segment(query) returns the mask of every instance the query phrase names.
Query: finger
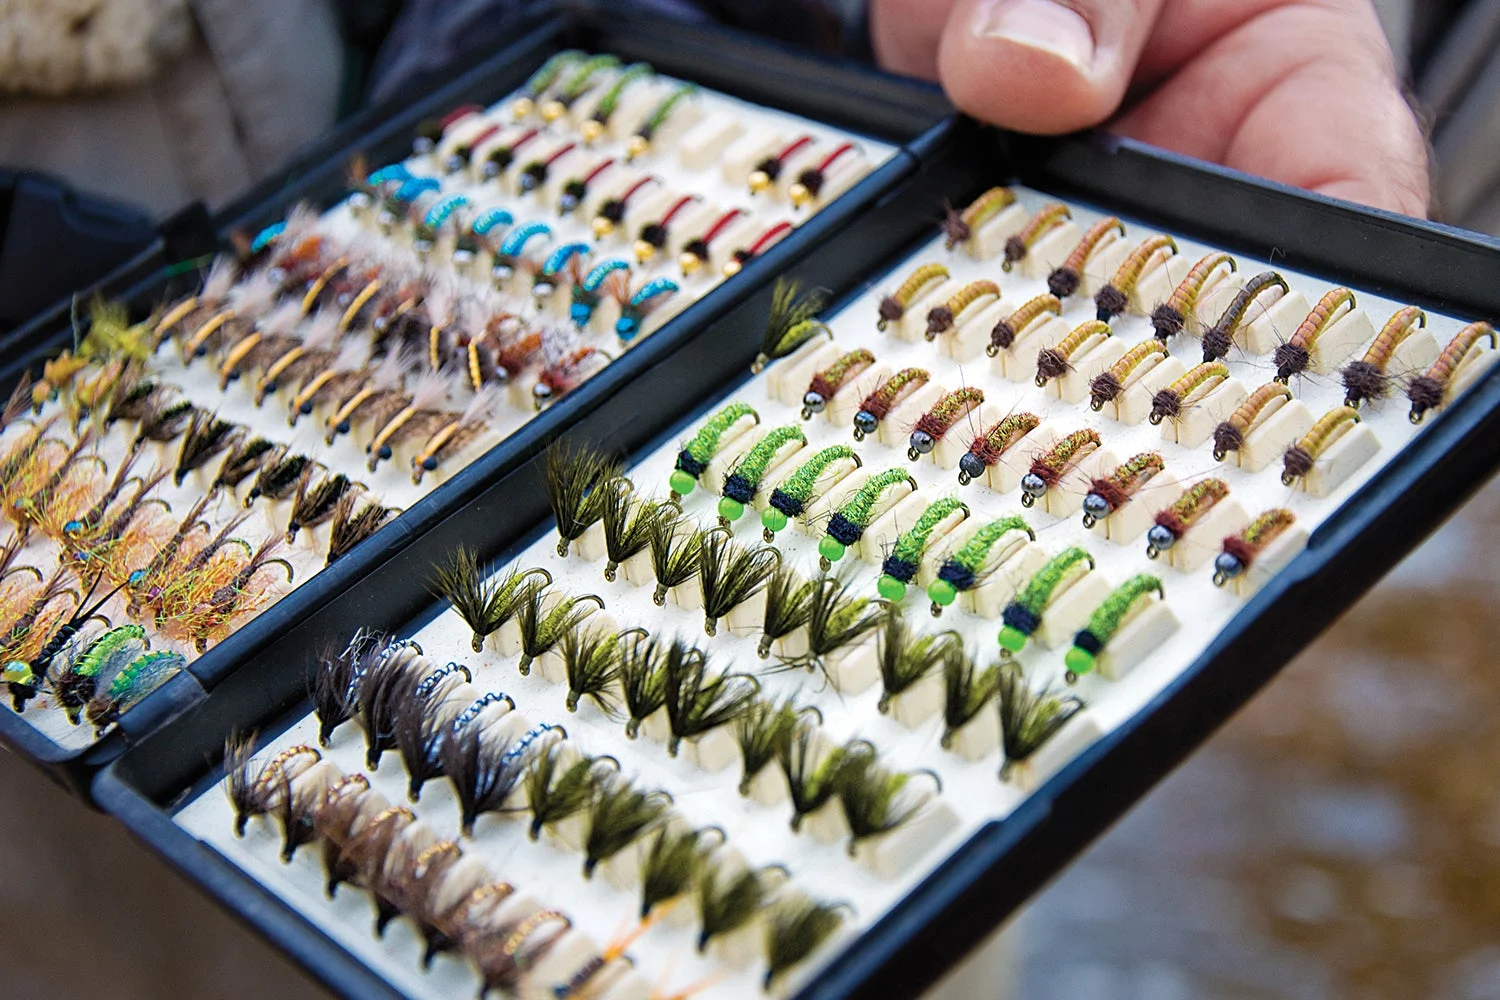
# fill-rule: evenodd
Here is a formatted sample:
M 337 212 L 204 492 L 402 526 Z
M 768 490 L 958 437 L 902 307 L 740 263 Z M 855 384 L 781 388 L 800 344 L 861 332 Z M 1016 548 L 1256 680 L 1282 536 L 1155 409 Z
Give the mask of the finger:
M 939 76 L 952 101 L 964 111 L 993 124 L 1032 133 L 1057 134 L 1099 124 L 1119 107 L 1164 0 L 959 0 L 944 30 L 939 56 Z
M 1158 82 L 1202 53 L 1214 42 L 1240 26 L 1272 10 L 1293 4 L 1302 5 L 1306 0 L 1167 0 L 1157 20 L 1157 29 L 1148 41 L 1138 64 L 1135 85 Z M 1368 7 L 1367 0 L 1356 1 Z
M 870 5 L 871 39 L 878 62 L 885 68 L 891 71 L 930 80 L 937 80 L 939 44 L 944 26 L 957 0 L 874 0 Z
M 1406 214 L 1425 215 L 1429 193 L 1426 143 L 1416 118 L 1402 96 L 1382 31 L 1364 0 L 1282 1 L 1227 26 L 1215 38 L 1201 35 L 1194 55 L 1144 100 L 1110 125 L 1114 131 L 1293 185 Z M 1179 14 L 1197 16 L 1208 0 L 1172 0 L 1163 14 L 1159 33 L 1165 38 L 1191 33 L 1193 25 Z
M 1313 61 L 1303 65 L 1262 98 L 1240 128 L 1224 160 L 1227 165 L 1337 197 L 1417 217 L 1426 217 L 1430 192 L 1427 146 L 1416 118 L 1392 80 L 1367 71 L 1361 78 L 1359 67 Z

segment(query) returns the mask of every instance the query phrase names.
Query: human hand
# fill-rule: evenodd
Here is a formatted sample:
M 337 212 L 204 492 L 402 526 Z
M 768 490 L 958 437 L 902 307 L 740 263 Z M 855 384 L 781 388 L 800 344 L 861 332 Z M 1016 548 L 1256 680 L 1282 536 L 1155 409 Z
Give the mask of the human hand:
M 1113 132 L 1295 186 L 1409 215 L 1426 216 L 1429 194 L 1427 146 L 1415 116 L 1402 96 L 1388 44 L 1369 0 L 871 0 L 872 38 L 880 63 L 893 71 L 939 80 L 956 105 L 977 118 L 1018 131 L 1053 135 L 1103 123 Z

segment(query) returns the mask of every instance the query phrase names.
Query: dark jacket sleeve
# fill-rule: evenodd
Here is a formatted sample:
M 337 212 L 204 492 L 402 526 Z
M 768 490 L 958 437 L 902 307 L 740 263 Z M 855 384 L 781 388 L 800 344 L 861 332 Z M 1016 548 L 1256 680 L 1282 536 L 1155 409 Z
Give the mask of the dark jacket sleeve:
M 502 47 L 517 21 L 539 8 L 538 0 L 407 0 L 380 52 L 373 69 L 370 98 L 377 102 L 465 57 Z M 701 22 L 716 21 L 744 30 L 823 51 L 868 58 L 868 47 L 864 0 L 616 0 L 679 19 Z

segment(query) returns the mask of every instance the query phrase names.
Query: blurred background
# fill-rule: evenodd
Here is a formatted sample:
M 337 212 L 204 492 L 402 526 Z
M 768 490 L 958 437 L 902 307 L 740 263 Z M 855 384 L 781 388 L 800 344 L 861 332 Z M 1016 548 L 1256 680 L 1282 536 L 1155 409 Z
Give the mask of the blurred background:
M 1492 762 L 1500 758 L 1500 675 L 1494 668 L 1500 621 L 1492 610 L 1500 575 L 1500 490 L 1491 486 L 1368 596 L 1232 722 L 1037 898 L 1013 933 L 1014 996 L 1030 1000 L 1249 1000 L 1253 998 L 1500 998 L 1500 792 Z M 6 0 L 0 14 L 0 329 L 21 320 L 67 290 L 38 284 L 18 262 L 36 256 L 46 210 L 79 226 L 142 234 L 192 200 L 221 206 L 370 96 L 397 92 L 458 53 L 459 39 L 481 46 L 505 33 L 483 0 Z M 318 997 L 319 989 L 130 840 L 111 820 L 88 812 L 0 750 L 0 922 L 5 942 L 0 995 L 19 998 Z M 1500 235 L 1500 0 L 1383 0 L 1377 5 L 1434 141 L 1436 215 L 1445 221 Z M 756 4 L 703 3 L 719 17 L 757 28 Z M 79 266 L 110 267 L 107 252 Z

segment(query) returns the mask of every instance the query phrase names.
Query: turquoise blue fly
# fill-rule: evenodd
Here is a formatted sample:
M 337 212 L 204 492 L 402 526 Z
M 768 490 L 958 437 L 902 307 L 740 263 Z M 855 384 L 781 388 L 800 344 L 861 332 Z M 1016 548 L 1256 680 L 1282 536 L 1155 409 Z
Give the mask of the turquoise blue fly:
M 639 334 L 645 314 L 662 300 L 678 292 L 680 286 L 674 281 L 667 278 L 657 278 L 648 282 L 639 289 L 622 309 L 622 313 L 616 324 L 616 333 L 621 341 L 629 343 Z

